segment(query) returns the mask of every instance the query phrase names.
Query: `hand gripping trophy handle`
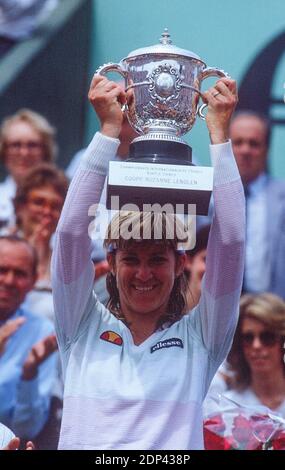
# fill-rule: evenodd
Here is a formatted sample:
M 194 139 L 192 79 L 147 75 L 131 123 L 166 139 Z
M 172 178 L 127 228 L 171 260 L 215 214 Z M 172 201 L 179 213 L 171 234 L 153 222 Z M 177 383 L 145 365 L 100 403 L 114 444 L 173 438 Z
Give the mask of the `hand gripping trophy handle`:
M 124 79 L 125 84 L 125 88 L 127 88 L 127 72 L 123 69 L 121 65 L 117 63 L 110 63 L 112 62 L 104 64 L 97 69 L 95 73 L 96 75 L 100 75 L 104 76 L 109 72 L 116 72 L 120 74 Z M 125 104 L 122 108 L 123 111 L 125 108 Z
M 214 67 L 206 67 L 202 72 L 199 77 L 199 81 L 201 82 L 205 79 L 209 77 L 216 76 L 223 78 L 230 78 L 230 75 L 224 71 Z M 199 117 L 203 120 L 205 120 L 205 114 L 204 116 L 203 111 L 208 105 L 206 104 L 202 104 L 204 105 L 199 106 L 197 110 L 197 113 Z M 200 95 L 201 97 L 201 92 Z

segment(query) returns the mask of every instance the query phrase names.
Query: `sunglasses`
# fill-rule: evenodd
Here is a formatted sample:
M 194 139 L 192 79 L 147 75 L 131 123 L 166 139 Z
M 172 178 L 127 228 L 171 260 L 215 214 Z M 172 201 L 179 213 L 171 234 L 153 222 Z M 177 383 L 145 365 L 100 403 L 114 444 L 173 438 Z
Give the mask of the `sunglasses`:
M 280 336 L 272 332 L 268 331 L 264 331 L 259 334 L 255 334 L 251 332 L 241 334 L 241 337 L 243 344 L 247 346 L 251 346 L 254 341 L 255 338 L 258 337 L 260 342 L 264 346 L 272 346 L 276 344 L 280 339 Z

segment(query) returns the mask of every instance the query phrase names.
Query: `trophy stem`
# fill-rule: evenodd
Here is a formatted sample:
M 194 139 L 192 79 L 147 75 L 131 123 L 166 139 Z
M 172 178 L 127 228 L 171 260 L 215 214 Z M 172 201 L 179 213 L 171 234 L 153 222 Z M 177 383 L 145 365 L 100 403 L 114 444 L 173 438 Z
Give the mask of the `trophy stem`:
M 183 142 L 178 142 L 158 140 L 143 140 L 131 143 L 128 161 L 132 162 L 149 163 L 169 164 L 178 165 L 193 165 L 192 160 L 192 148 L 187 144 Z

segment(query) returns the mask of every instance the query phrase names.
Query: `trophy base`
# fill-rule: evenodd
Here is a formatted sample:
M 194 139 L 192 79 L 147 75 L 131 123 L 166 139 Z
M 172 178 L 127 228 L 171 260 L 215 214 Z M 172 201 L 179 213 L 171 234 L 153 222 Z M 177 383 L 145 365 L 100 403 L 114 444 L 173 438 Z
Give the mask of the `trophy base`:
M 158 212 L 162 211 L 170 213 L 200 215 L 207 215 L 213 184 L 213 168 L 209 167 L 203 167 L 192 165 L 162 164 L 158 163 L 154 165 L 153 161 L 149 162 L 144 159 L 140 161 L 109 162 L 109 174 L 106 205 L 107 209 L 116 210 L 138 211 L 147 212 Z
M 190 146 L 182 141 L 180 142 L 168 140 L 163 140 L 147 139 L 145 140 L 140 140 L 132 142 L 130 146 L 129 158 L 125 161 L 132 162 L 164 164 L 181 165 L 193 165 L 192 160 L 192 150 Z

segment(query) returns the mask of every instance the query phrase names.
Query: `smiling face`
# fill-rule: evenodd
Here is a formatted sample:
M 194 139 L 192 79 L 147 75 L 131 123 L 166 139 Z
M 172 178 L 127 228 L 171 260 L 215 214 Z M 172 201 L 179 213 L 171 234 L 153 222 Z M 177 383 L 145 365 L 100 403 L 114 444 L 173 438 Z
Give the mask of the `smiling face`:
M 270 373 L 281 368 L 283 369 L 283 356 L 281 348 L 281 337 L 278 335 L 272 334 L 265 325 L 261 322 L 252 318 L 246 318 L 242 321 L 241 330 L 242 344 L 244 356 L 250 368 L 251 374 Z
M 141 315 L 146 315 L 151 316 L 155 322 L 167 312 L 167 308 L 170 296 L 176 277 L 180 275 L 183 271 L 185 259 L 184 255 L 176 256 L 173 250 L 158 243 L 148 244 L 134 244 L 130 248 L 123 250 L 118 250 L 115 255 L 108 255 L 108 259 L 113 273 L 116 277 L 120 300 L 121 310 L 128 321 L 131 321 L 134 316 Z

